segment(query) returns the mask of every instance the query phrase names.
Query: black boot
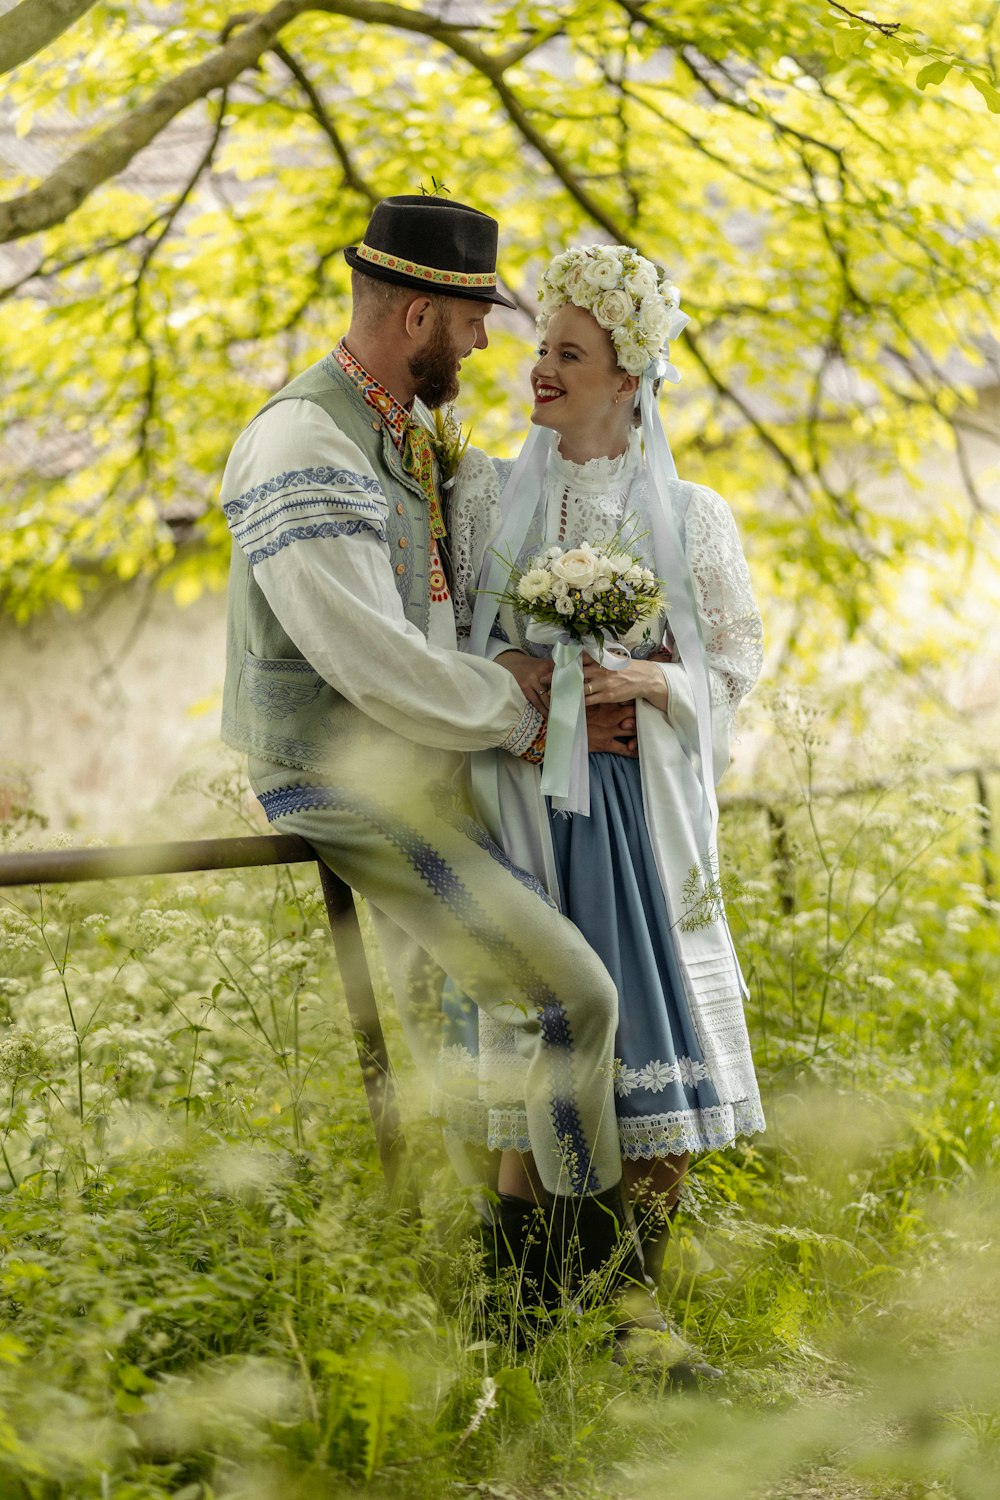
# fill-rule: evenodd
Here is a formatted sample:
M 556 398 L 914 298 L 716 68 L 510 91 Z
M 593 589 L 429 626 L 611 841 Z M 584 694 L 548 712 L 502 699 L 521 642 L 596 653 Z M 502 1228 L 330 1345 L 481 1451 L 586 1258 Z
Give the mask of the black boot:
M 635 1217 L 646 1274 L 655 1289 L 659 1288 L 666 1253 L 672 1234 L 672 1224 L 678 1210 L 678 1202 L 665 1208 L 655 1195 L 648 1195 L 635 1205 Z
M 492 1211 L 492 1222 L 484 1224 L 483 1239 L 488 1274 L 496 1281 L 505 1276 L 512 1290 L 514 1318 L 520 1333 L 529 1330 L 538 1331 L 562 1303 L 562 1292 L 559 1255 L 552 1241 L 549 1211 L 531 1202 L 508 1194 L 499 1194 Z
M 615 1354 L 619 1362 L 661 1372 L 668 1384 L 679 1387 L 696 1387 L 702 1382 L 721 1378 L 721 1371 L 703 1361 L 661 1314 L 645 1264 L 639 1238 L 620 1183 L 611 1191 L 576 1199 L 556 1198 L 553 1210 L 556 1228 L 561 1228 L 564 1260 L 571 1285 L 578 1285 L 589 1273 L 600 1272 L 599 1298 L 613 1306 L 616 1315 Z
M 633 1222 L 620 1184 L 599 1194 L 579 1197 L 556 1197 L 553 1206 L 554 1237 L 560 1242 L 567 1283 L 574 1289 L 595 1292 L 600 1301 L 615 1305 L 628 1323 L 632 1314 L 626 1311 L 631 1303 L 643 1326 L 655 1327 L 660 1318 L 646 1281 L 641 1251 Z M 597 1280 L 597 1286 L 585 1287 L 587 1277 Z

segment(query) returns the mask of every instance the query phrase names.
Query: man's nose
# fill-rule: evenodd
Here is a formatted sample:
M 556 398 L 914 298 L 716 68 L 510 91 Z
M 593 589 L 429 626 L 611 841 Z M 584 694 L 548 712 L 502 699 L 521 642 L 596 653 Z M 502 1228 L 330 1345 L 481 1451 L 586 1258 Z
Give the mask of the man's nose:
M 488 336 L 484 325 L 477 330 L 476 340 L 473 347 L 476 349 L 486 349 L 488 346 Z

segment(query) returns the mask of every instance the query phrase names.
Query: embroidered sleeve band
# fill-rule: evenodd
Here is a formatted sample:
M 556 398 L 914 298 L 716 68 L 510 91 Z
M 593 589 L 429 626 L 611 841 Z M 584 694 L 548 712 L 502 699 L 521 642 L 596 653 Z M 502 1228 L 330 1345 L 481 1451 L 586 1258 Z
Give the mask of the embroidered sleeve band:
M 385 502 L 379 484 L 371 477 L 345 470 L 321 467 L 283 472 L 250 489 L 224 506 L 232 534 L 254 566 L 294 543 L 332 536 L 353 535 L 367 528 L 383 542 L 387 541 L 384 525 Z

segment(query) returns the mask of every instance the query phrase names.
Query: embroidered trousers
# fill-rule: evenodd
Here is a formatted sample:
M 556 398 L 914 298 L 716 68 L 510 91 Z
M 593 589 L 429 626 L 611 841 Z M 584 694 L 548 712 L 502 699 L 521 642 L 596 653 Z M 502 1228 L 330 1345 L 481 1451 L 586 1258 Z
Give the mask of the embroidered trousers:
M 491 1018 L 515 1025 L 517 1050 L 526 1064 L 523 1100 L 509 1101 L 526 1109 L 530 1143 L 541 1180 L 549 1192 L 576 1195 L 602 1192 L 621 1179 L 621 1163 L 612 1091 L 612 1073 L 618 1004 L 614 982 L 576 928 L 556 910 L 535 878 L 515 868 L 472 818 L 462 788 L 462 756 L 419 747 L 373 725 L 347 759 L 341 754 L 331 775 L 321 775 L 251 758 L 250 781 L 275 829 L 307 839 L 320 858 L 368 902 L 410 1044 L 422 1066 L 438 1054 L 441 1034 L 441 992 L 444 973 Z

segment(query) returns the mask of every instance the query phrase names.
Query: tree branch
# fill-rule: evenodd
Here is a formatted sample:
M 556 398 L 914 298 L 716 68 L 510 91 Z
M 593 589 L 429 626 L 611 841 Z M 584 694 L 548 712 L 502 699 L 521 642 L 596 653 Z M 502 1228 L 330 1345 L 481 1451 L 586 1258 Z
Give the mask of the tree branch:
M 55 40 L 93 6 L 96 0 L 22 0 L 13 9 L 0 16 L 0 75 L 12 71 Z
M 296 80 L 309 102 L 314 118 L 329 140 L 343 171 L 345 185 L 367 201 L 369 208 L 373 208 L 380 195 L 360 174 L 354 165 L 343 140 L 321 97 L 299 61 L 280 43 L 275 43 L 271 49 Z
M 120 173 L 143 147 L 148 144 L 183 110 L 215 89 L 229 85 L 267 49 L 284 26 L 311 7 L 310 0 L 280 0 L 277 5 L 238 31 L 211 57 L 186 70 L 155 91 L 143 104 L 102 132 L 59 166 L 40 186 L 16 198 L 0 203 L 0 243 L 16 240 L 62 222 L 101 184 Z

